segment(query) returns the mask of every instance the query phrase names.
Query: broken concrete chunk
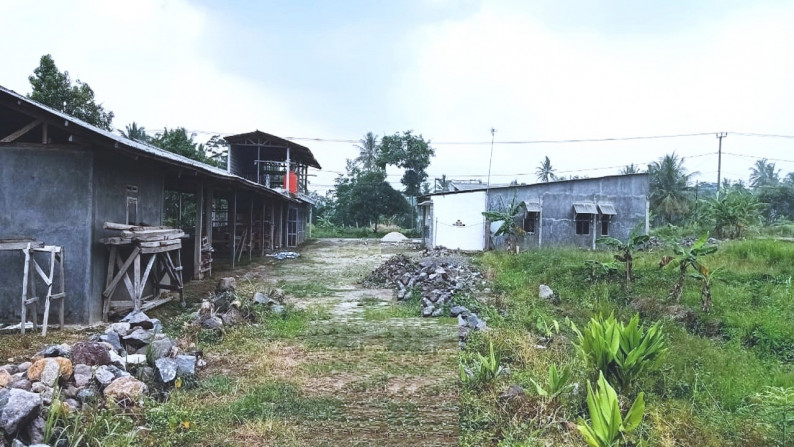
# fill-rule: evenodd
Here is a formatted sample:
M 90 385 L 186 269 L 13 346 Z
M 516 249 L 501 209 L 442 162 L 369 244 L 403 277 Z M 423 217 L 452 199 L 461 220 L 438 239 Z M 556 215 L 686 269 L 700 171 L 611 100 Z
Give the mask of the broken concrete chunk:
M 160 358 L 155 361 L 155 365 L 156 377 L 160 382 L 165 383 L 169 383 L 175 379 L 177 375 L 178 367 L 176 360 L 169 358 Z
M 193 355 L 179 355 L 175 358 L 177 365 L 177 375 L 180 377 L 191 377 L 195 376 L 196 372 L 196 357 Z
M 552 289 L 548 286 L 542 283 L 539 287 L 539 298 L 548 300 L 553 298 L 554 297 L 554 293 Z
M 236 279 L 233 277 L 220 278 L 220 279 L 216 288 L 216 293 L 221 293 L 229 291 L 232 292 L 236 289 Z
M 124 403 L 130 405 L 141 404 L 143 398 L 148 392 L 148 387 L 142 382 L 132 377 L 128 376 L 116 379 L 107 386 L 104 390 L 104 394 L 106 398 L 113 400 L 118 403 Z
M 147 345 L 151 341 L 153 337 L 152 333 L 137 326 L 133 331 L 123 338 L 124 341 L 127 346 L 130 346 L 136 350 Z

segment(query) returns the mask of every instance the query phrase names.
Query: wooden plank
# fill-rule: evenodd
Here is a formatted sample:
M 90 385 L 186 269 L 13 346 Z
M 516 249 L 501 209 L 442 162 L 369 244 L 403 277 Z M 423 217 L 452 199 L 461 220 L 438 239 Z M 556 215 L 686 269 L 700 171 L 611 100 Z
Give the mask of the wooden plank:
M 49 276 L 45 278 L 48 288 L 47 293 L 45 297 L 45 306 L 42 323 L 42 336 L 46 336 L 49 314 L 52 291 L 53 280 L 55 271 L 55 261 L 56 253 L 54 247 L 50 253 L 50 263 Z
M 34 121 L 26 125 L 14 132 L 4 138 L 0 140 L 0 143 L 9 143 L 14 141 L 20 137 L 24 135 L 38 125 L 41 124 L 41 120 L 34 120 Z
M 141 254 L 146 254 L 161 253 L 176 250 L 181 248 L 181 244 L 177 245 L 172 245 L 153 247 L 141 247 Z
M 59 314 L 59 321 L 60 329 L 63 330 L 64 328 L 65 299 L 65 266 L 64 268 L 65 260 L 65 250 L 66 249 L 62 248 L 60 254 L 60 264 L 59 268 L 60 272 L 60 290 L 61 292 L 57 295 L 62 295 L 60 303 Z
M 143 292 L 143 285 L 141 282 L 141 256 L 136 256 L 133 263 L 133 275 L 134 289 L 135 293 L 132 297 L 135 303 L 135 308 L 136 310 L 140 309 L 141 299 Z
M 43 247 L 44 243 L 30 240 L 18 240 L 14 241 L 10 240 L 0 242 L 0 250 L 22 250 L 27 248 L 30 243 L 31 248 L 39 247 Z
M 102 244 L 109 245 L 127 245 L 132 243 L 132 238 L 114 237 L 109 237 L 107 238 L 101 238 L 100 241 Z
M 140 282 L 141 286 L 141 295 L 146 284 L 153 265 L 158 255 L 157 254 L 151 256 L 148 262 Z M 157 289 L 158 284 L 155 284 L 155 289 Z
M 133 284 L 130 278 L 128 268 L 124 273 L 124 278 L 123 276 L 125 287 L 130 297 L 129 299 L 132 300 L 134 295 L 134 289 Z M 122 264 L 120 255 L 116 260 L 117 267 L 120 269 Z
M 141 248 L 135 247 L 132 252 L 128 258 L 119 268 L 119 272 L 115 276 L 109 285 L 108 285 L 102 295 L 109 298 L 115 288 L 130 266 L 133 262 L 138 256 L 141 252 Z
M 136 227 L 133 225 L 123 224 L 119 223 L 109 222 L 104 222 L 103 227 L 104 229 L 121 230 L 129 230 Z
M 122 230 L 120 234 L 124 237 L 140 237 L 158 235 L 170 235 L 180 233 L 184 236 L 184 232 L 182 230 L 171 228 L 166 229 L 132 230 Z

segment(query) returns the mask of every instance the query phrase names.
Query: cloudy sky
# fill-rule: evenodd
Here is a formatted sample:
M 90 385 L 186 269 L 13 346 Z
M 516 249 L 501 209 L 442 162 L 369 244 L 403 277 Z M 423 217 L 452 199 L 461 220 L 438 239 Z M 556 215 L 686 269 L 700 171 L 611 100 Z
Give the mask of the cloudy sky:
M 535 181 L 534 169 L 546 154 L 559 174 L 597 176 L 617 173 L 619 167 L 631 163 L 644 165 L 672 151 L 686 157 L 686 167 L 704 181 L 716 181 L 718 132 L 729 132 L 723 143 L 723 178 L 747 178 L 750 165 L 760 156 L 775 161 L 783 174 L 794 171 L 794 139 L 742 134 L 794 135 L 794 1 L 691 0 L 646 2 L 621 0 L 542 1 L 538 0 L 266 1 L 8 1 L 0 2 L 0 61 L 0 85 L 24 94 L 31 90 L 27 79 L 43 54 L 52 54 L 59 68 L 90 84 L 105 107 L 116 113 L 116 128 L 135 121 L 151 133 L 164 127 L 184 126 L 200 139 L 258 129 L 284 137 L 313 138 L 333 141 L 298 140 L 312 149 L 324 169 L 310 180 L 318 190 L 326 189 L 357 151 L 350 142 L 371 131 L 381 135 L 411 129 L 432 141 L 437 153 L 429 169 L 430 176 L 486 180 L 492 127 L 496 129 L 491 182 Z M 575 143 L 526 143 L 539 141 L 675 135 L 706 134 L 687 137 Z M 389 179 L 399 185 L 398 172 Z

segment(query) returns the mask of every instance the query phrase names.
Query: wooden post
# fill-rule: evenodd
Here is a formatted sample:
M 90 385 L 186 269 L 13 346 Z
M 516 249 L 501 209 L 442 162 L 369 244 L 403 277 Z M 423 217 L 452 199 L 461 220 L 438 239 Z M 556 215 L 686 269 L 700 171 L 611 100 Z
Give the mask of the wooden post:
M 252 195 L 249 202 L 249 240 L 248 249 L 249 263 L 252 259 L 253 235 L 254 230 L 253 226 L 254 200 Z
M 213 229 L 212 224 L 212 217 L 214 197 L 214 191 L 211 187 L 207 187 L 205 197 L 205 223 L 204 225 L 205 229 L 205 233 L 208 245 L 212 245 L 212 233 Z
M 265 251 L 265 229 L 266 207 L 266 202 L 264 198 L 262 198 L 262 204 L 260 224 L 260 257 L 264 257 Z
M 203 233 L 202 219 L 203 215 L 202 205 L 203 207 L 203 185 L 199 183 L 197 190 L 195 200 L 196 198 L 196 225 L 194 233 L 194 254 L 193 252 L 194 270 L 193 275 L 194 279 L 198 280 L 202 279 L 203 276 L 201 272 L 201 258 L 202 254 L 201 249 L 201 236 Z
M 233 206 L 231 215 L 229 217 L 230 223 L 232 227 L 231 244 L 231 250 L 232 270 L 235 266 L 236 254 L 236 240 L 237 234 L 236 230 L 237 224 L 237 193 L 236 188 L 233 192 Z

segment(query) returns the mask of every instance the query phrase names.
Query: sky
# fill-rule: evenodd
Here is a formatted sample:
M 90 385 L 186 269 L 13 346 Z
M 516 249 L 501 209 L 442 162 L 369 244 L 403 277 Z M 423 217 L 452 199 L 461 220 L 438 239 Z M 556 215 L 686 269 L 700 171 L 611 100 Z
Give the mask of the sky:
M 247 1 L 171 0 L 103 1 L 4 1 L 0 5 L 4 24 L 0 29 L 0 85 L 23 94 L 31 92 L 28 78 L 43 54 L 51 54 L 60 70 L 89 84 L 104 107 L 115 112 L 114 127 L 121 128 L 134 121 L 153 134 L 164 127 L 186 127 L 199 140 L 260 129 L 310 147 L 324 170 L 311 172 L 310 184 L 322 194 L 345 169 L 345 160 L 359 155 L 353 143 L 370 131 L 381 136 L 411 129 L 430 141 L 436 152 L 428 171 L 431 177 L 486 180 L 491 163 L 491 183 L 535 182 L 537 165 L 547 155 L 558 175 L 598 176 L 615 174 L 626 164 L 646 165 L 673 151 L 685 159 L 685 166 L 700 181 L 717 181 L 717 132 L 729 132 L 722 142 L 722 178 L 747 180 L 752 163 L 765 156 L 785 174 L 794 171 L 794 139 L 746 134 L 794 136 L 794 2 L 758 0 L 751 2 L 734 0 L 641 2 L 625 0 L 553 0 Z M 672 138 L 542 143 L 538 141 L 585 140 L 696 134 Z M 400 171 L 390 170 L 389 181 L 399 188 Z

